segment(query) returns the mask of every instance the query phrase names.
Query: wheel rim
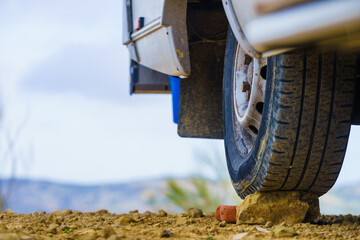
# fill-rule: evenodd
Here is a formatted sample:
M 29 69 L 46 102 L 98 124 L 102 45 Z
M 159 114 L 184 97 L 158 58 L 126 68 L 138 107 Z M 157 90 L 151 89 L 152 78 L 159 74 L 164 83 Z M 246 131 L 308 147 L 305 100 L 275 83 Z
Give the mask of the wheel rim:
M 263 59 L 251 58 L 241 47 L 239 43 L 237 46 L 235 58 L 233 78 L 233 118 L 235 137 L 239 150 L 242 155 L 246 155 L 250 153 L 254 146 L 260 127 L 265 95 L 266 83 L 266 72 L 267 60 Z

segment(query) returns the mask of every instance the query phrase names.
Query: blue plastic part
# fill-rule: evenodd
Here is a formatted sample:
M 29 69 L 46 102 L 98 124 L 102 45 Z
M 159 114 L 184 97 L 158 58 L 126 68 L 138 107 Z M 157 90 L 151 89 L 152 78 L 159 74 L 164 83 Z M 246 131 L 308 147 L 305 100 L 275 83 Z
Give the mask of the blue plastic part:
M 139 81 L 138 66 L 139 64 L 136 62 L 132 60 L 131 59 L 130 66 L 130 95 L 132 95 L 134 91 L 134 84 L 138 82 Z
M 173 119 L 174 123 L 178 124 L 178 119 L 179 103 L 180 85 L 180 79 L 179 77 L 169 76 L 170 80 L 170 87 L 172 95 L 173 114 Z

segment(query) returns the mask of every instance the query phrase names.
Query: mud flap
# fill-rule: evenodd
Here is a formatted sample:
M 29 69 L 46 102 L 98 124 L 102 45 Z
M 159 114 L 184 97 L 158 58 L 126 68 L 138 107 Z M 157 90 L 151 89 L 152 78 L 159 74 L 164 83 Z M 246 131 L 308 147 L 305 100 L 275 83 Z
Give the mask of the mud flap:
M 191 67 L 192 71 L 191 76 L 186 79 L 181 79 L 180 84 L 179 114 L 178 125 L 178 134 L 182 137 L 184 137 L 223 139 L 222 103 L 222 88 L 223 68 L 225 45 L 219 45 L 212 43 L 202 43 L 195 46 L 190 46 Z
M 222 85 L 224 62 L 226 40 L 228 25 L 228 21 L 224 12 L 221 2 L 210 2 L 205 1 L 188 5 L 187 23 L 189 38 L 189 48 L 191 63 L 191 73 L 189 78 L 180 80 L 180 86 L 179 113 L 178 120 L 178 134 L 183 137 L 223 139 L 222 100 Z

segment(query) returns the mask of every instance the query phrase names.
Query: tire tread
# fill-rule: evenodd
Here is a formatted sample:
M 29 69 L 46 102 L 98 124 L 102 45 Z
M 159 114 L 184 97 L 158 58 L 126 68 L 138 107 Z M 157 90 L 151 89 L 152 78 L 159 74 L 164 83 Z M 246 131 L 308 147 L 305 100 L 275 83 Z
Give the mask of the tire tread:
M 274 148 L 282 152 L 281 156 L 275 153 L 271 155 L 266 173 L 260 191 L 282 190 L 311 191 L 321 195 L 328 191 L 334 184 L 340 171 L 345 152 L 350 129 L 350 120 L 354 94 L 352 90 L 355 84 L 355 65 L 347 62 L 355 62 L 356 56 L 339 56 L 335 54 L 317 52 L 317 50 L 309 50 L 307 51 L 298 51 L 294 54 L 277 56 L 275 60 L 277 71 L 274 81 L 278 84 L 275 88 L 275 115 L 270 127 L 274 130 L 270 133 L 274 139 L 268 147 L 272 153 Z M 291 88 L 292 95 L 287 94 Z M 298 120 L 291 122 L 290 118 Z M 286 101 L 286 108 L 282 107 Z M 284 137 L 288 141 L 281 141 Z M 291 75 L 293 80 L 288 80 Z M 275 171 L 278 175 L 274 176 Z

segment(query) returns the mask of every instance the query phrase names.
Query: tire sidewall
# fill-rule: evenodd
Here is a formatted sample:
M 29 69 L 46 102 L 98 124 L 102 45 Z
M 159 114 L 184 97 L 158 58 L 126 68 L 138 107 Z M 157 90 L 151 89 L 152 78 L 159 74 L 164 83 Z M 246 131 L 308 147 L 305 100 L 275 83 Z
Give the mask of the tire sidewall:
M 229 30 L 226 46 L 224 70 L 223 89 L 223 104 L 224 140 L 227 163 L 229 174 L 234 187 L 240 197 L 244 198 L 247 195 L 259 189 L 263 180 L 264 174 L 259 174 L 260 171 L 264 170 L 263 158 L 266 152 L 265 150 L 267 146 L 267 133 L 268 121 L 271 117 L 271 104 L 268 104 L 271 98 L 271 90 L 272 88 L 270 79 L 267 80 L 265 98 L 261 124 L 257 138 L 254 147 L 250 153 L 245 156 L 241 155 L 235 140 L 234 117 L 233 85 L 234 73 L 234 67 L 237 45 L 238 43 L 230 27 Z M 271 77 L 272 61 L 268 59 L 267 75 Z

